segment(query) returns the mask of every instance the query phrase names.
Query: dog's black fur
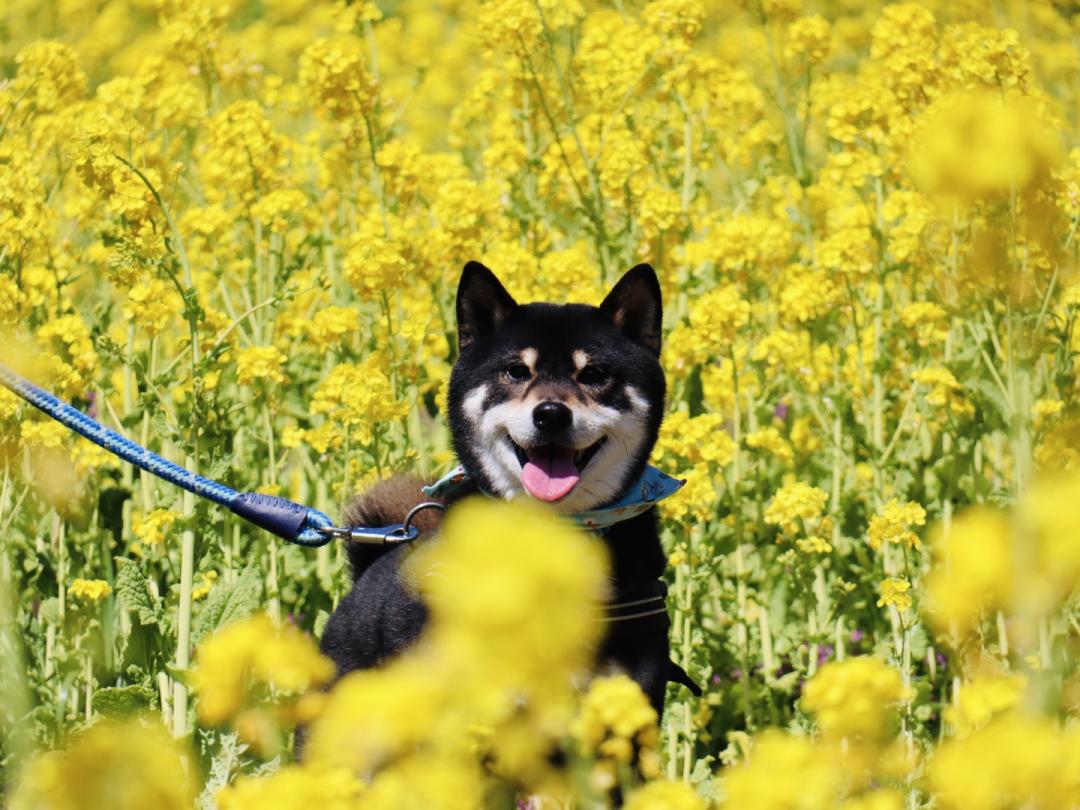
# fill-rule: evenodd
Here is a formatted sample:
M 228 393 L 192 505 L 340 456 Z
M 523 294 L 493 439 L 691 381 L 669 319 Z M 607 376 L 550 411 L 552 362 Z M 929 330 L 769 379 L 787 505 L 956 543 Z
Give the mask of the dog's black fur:
M 536 304 L 518 305 L 488 269 L 471 261 L 465 268 L 458 289 L 457 308 L 460 354 L 452 373 L 449 396 L 453 445 L 471 480 L 470 491 L 508 496 L 505 483 L 490 476 L 483 459 L 492 449 L 481 444 L 465 400 L 483 386 L 482 413 L 499 404 L 524 398 L 526 408 L 537 395 L 523 393 L 539 386 L 541 399 L 574 398 L 576 408 L 604 406 L 606 414 L 648 405 L 640 419 L 640 441 L 621 465 L 614 495 L 591 509 L 616 500 L 640 475 L 658 435 L 666 387 L 659 362 L 661 311 L 660 288 L 653 270 L 645 264 L 634 268 L 622 278 L 600 306 Z M 412 546 L 400 546 L 389 549 L 352 544 L 348 550 L 355 583 L 329 620 L 320 646 L 335 663 L 339 674 L 378 665 L 415 642 L 427 621 L 427 611 L 421 600 L 402 583 L 398 573 Z M 666 682 L 673 680 L 695 688 L 682 670 L 669 661 L 668 618 L 664 613 L 647 619 L 613 622 L 598 652 L 597 669 L 616 667 L 639 683 L 659 714 L 662 710 Z M 666 562 L 659 538 L 656 514 L 652 511 L 616 524 L 599 535 L 610 551 L 613 602 L 631 601 L 665 593 L 661 579 Z M 345 510 L 344 525 L 377 526 L 400 522 L 407 509 L 424 498 L 415 479 L 394 479 L 364 494 Z M 536 350 L 536 367 L 527 388 L 506 372 L 526 348 Z M 571 358 L 575 350 L 587 352 L 592 376 L 581 377 Z M 432 532 L 437 521 L 426 511 L 421 528 Z M 544 441 L 559 441 L 545 433 Z

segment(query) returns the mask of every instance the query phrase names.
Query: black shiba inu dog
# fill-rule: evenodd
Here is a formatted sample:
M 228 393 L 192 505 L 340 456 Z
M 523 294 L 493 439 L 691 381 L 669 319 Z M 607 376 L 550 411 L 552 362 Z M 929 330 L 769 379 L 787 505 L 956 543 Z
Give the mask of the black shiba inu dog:
M 517 304 L 490 270 L 474 261 L 465 266 L 456 296 L 459 356 L 452 372 L 449 394 L 449 418 L 454 446 L 469 481 L 447 504 L 472 492 L 506 499 L 524 494 L 547 502 L 560 513 L 579 514 L 615 503 L 642 475 L 657 436 L 664 408 L 665 382 L 659 362 L 662 308 L 660 287 L 652 267 L 639 264 L 624 275 L 598 307 L 579 304 Z M 677 681 L 698 692 L 683 670 L 669 660 L 668 617 L 663 605 L 665 556 L 660 543 L 654 510 L 650 509 L 601 531 L 612 561 L 610 627 L 598 652 L 597 670 L 622 670 L 641 686 L 660 714 L 667 681 Z M 428 616 L 424 604 L 398 578 L 407 545 L 387 548 L 351 543 L 349 553 L 355 584 L 328 621 L 321 645 L 341 674 L 379 664 L 417 640 Z M 395 478 L 377 485 L 345 508 L 344 525 L 380 526 L 401 522 L 408 509 L 426 498 L 417 479 Z M 417 524 L 424 533 L 435 530 L 439 518 L 429 510 L 418 515 Z

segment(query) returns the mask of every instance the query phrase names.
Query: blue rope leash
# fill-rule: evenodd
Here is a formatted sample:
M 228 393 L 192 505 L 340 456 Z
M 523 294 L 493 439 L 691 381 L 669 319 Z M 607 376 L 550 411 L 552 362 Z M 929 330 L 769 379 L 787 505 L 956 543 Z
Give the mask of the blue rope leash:
M 355 533 L 335 528 L 333 522 L 325 513 L 280 497 L 250 492 L 240 493 L 225 485 L 194 473 L 160 456 L 102 425 L 90 417 L 18 375 L 5 365 L 0 364 L 0 383 L 17 395 L 44 413 L 90 441 L 137 467 L 194 494 L 212 501 L 289 542 L 308 547 L 321 546 L 336 538 L 361 533 L 383 538 L 387 542 L 399 542 L 413 537 L 404 537 L 400 526 Z M 403 534 L 408 536 L 410 527 L 406 527 Z

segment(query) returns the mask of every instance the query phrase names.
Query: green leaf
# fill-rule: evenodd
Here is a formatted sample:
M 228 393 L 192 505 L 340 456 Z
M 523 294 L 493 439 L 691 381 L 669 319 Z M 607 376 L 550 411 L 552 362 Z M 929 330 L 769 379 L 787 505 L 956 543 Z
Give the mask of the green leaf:
M 59 621 L 59 600 L 55 597 L 51 597 L 42 601 L 39 610 L 39 616 L 42 622 L 46 624 L 57 624 Z
M 197 645 L 206 636 L 216 630 L 232 622 L 250 615 L 260 604 L 262 588 L 262 578 L 254 563 L 250 563 L 243 571 L 232 587 L 218 587 L 213 589 L 196 622 L 192 636 L 192 643 Z
M 117 568 L 115 590 L 125 608 L 138 618 L 140 625 L 158 624 L 162 617 L 162 610 L 160 601 L 152 592 L 149 581 L 136 561 L 122 557 L 115 557 Z
M 329 618 L 329 614 L 326 610 L 320 609 L 317 614 L 314 622 L 313 631 L 313 635 L 317 638 L 321 638 Z
M 93 707 L 96 712 L 109 716 L 124 716 L 140 712 L 155 707 L 157 700 L 157 693 L 151 688 L 144 685 L 134 685 L 123 687 L 110 687 L 97 690 L 93 697 Z

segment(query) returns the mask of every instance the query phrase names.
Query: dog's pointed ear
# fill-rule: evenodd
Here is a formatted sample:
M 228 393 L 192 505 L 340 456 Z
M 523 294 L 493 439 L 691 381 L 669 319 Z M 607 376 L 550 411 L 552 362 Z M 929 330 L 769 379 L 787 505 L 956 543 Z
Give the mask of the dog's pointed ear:
M 662 315 L 661 289 L 653 268 L 647 264 L 639 264 L 624 274 L 601 303 L 600 310 L 615 326 L 632 340 L 659 356 L 661 341 Z
M 476 339 L 494 332 L 518 305 L 492 272 L 484 265 L 471 260 L 465 265 L 459 283 L 456 301 L 459 351 L 463 350 Z

